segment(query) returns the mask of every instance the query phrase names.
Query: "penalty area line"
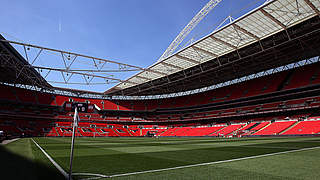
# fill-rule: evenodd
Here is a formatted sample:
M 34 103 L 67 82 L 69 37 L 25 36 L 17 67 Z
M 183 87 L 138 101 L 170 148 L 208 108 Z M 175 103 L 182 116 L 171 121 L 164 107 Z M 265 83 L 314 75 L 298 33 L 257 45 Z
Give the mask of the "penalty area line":
M 33 141 L 33 142 L 42 152 L 50 161 L 60 172 L 67 180 L 69 178 L 69 174 L 65 172 L 63 168 L 51 158 L 51 157 L 38 143 L 33 140 L 33 138 L 30 139 Z
M 190 168 L 193 167 L 204 166 L 208 165 L 219 164 L 229 162 L 239 161 L 243 160 L 252 159 L 263 157 L 285 154 L 290 153 L 303 151 L 316 149 L 320 149 L 320 146 L 316 147 L 306 148 L 293 150 L 278 152 L 274 153 L 270 153 L 261 155 L 251 156 L 240 158 L 233 159 L 227 160 L 218 161 L 212 162 L 202 163 L 190 165 L 180 166 L 176 167 L 159 169 L 143 171 L 128 173 L 111 175 L 107 177 L 111 178 L 114 177 L 128 176 L 133 175 L 150 173 L 166 171 L 178 169 Z

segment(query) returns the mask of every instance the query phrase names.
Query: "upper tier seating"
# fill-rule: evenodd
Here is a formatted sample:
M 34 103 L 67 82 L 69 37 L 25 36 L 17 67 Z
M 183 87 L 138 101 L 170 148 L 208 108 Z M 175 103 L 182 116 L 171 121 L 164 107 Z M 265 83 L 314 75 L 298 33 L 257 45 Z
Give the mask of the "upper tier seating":
M 14 93 L 13 92 L 13 87 L 2 85 L 0 85 L 0 99 L 10 100 L 14 100 L 15 102 L 16 98 L 16 97 Z
M 312 66 L 312 65 L 305 66 L 295 69 L 295 71 L 292 76 L 290 80 L 289 78 L 289 82 L 288 85 L 283 89 L 289 89 L 296 88 L 300 87 L 307 86 L 314 83 L 316 81 L 312 81 L 312 78 L 318 70 L 319 68 L 319 64 L 315 64 L 315 65 Z

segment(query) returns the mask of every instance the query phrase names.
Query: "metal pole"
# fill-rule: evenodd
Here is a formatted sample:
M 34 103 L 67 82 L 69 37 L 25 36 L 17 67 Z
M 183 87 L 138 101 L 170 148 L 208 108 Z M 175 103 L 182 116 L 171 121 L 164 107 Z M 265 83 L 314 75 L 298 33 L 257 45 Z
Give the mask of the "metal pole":
M 78 119 L 77 107 L 75 107 L 75 112 L 73 126 L 72 140 L 71 145 L 70 160 L 69 176 L 69 178 L 67 179 L 72 180 L 72 168 L 73 158 L 74 146 L 75 136 L 75 132 L 78 122 L 77 123 Z

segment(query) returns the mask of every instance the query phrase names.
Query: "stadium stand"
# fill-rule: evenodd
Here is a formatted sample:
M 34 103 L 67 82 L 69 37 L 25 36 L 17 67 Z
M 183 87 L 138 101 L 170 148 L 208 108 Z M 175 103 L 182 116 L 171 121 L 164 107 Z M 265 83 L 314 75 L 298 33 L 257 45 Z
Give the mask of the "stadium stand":
M 319 94 L 320 90 L 319 62 L 265 76 L 243 82 L 192 95 L 163 99 L 129 100 L 115 100 L 82 98 L 52 94 L 0 84 L 0 128 L 15 136 L 71 136 L 71 123 L 74 113 L 64 108 L 66 103 L 87 103 L 96 105 L 100 110 L 95 108 L 93 112 L 79 113 L 82 122 L 76 132 L 77 136 L 92 136 L 96 137 L 103 136 L 209 136 L 259 136 L 282 135 L 314 135 L 319 134 L 319 120 L 310 119 L 317 115 L 320 104 Z M 132 121 L 146 125 L 150 123 L 163 126 L 162 128 L 146 127 L 142 128 L 136 125 L 132 125 Z M 31 118 L 35 125 L 31 125 L 27 123 Z M 306 118 L 305 120 L 298 119 L 301 117 Z M 40 120 L 35 123 L 34 118 Z M 290 116 L 290 120 L 285 119 Z

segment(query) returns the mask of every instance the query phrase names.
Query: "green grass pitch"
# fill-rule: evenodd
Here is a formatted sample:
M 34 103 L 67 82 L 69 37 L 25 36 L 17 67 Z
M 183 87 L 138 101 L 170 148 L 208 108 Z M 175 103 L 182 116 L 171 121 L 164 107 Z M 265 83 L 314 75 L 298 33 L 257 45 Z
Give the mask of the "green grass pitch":
M 320 137 L 291 137 L 289 138 L 279 137 L 277 138 L 239 138 L 229 139 L 207 138 L 89 138 L 76 138 L 73 171 L 75 174 L 74 179 L 196 179 L 290 179 L 320 179 Z M 6 164 L 6 167 L 2 168 L 1 176 L 13 179 L 64 179 L 61 174 L 33 142 L 32 140 L 26 138 L 11 143 L 1 148 L 2 164 Z M 68 173 L 69 165 L 70 143 L 72 138 L 32 138 Z M 98 175 L 78 175 L 83 173 L 100 174 Z M 113 176 L 110 178 L 101 178 L 99 175 Z M 272 154 L 265 156 L 259 155 Z

